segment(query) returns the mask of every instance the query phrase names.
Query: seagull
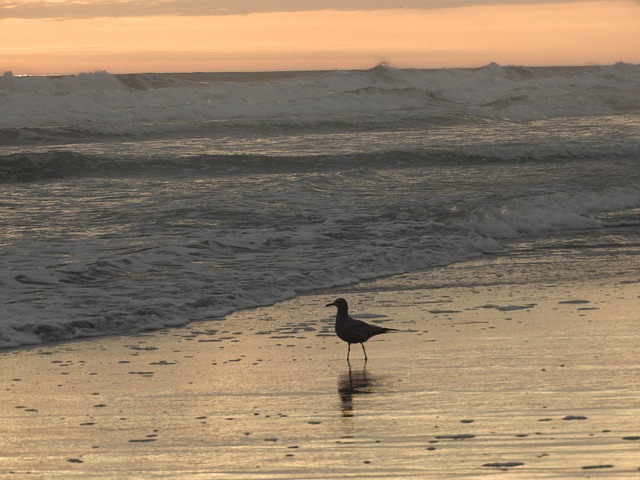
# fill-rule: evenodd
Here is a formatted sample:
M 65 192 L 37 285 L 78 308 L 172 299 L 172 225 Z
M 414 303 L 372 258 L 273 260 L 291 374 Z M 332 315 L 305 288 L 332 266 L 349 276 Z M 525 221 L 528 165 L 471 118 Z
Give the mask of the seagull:
M 391 331 L 397 331 L 397 329 L 381 327 L 376 325 L 369 324 L 355 319 L 348 315 L 348 302 L 343 298 L 338 298 L 333 302 L 326 305 L 326 307 L 333 306 L 338 307 L 335 325 L 335 329 L 336 333 L 340 339 L 348 343 L 348 347 L 347 362 L 349 362 L 350 346 L 353 343 L 360 343 L 363 350 L 366 362 L 368 358 L 365 350 L 364 343 L 370 338 L 376 335 L 385 333 Z

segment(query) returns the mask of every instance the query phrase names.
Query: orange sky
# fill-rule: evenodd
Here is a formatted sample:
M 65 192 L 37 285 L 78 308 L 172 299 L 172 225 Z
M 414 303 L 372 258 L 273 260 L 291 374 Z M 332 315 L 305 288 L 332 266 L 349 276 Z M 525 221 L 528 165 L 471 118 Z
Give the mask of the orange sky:
M 73 73 L 101 70 L 112 72 L 227 71 L 369 68 L 382 61 L 398 67 L 474 67 L 490 63 L 526 65 L 564 65 L 609 64 L 617 62 L 640 63 L 640 3 L 632 1 L 608 1 L 604 2 L 534 3 L 437 9 L 404 9 L 357 11 L 269 12 L 238 15 L 156 16 L 75 18 L 63 19 L 31 18 L 0 18 L 0 73 L 9 69 L 16 74 Z

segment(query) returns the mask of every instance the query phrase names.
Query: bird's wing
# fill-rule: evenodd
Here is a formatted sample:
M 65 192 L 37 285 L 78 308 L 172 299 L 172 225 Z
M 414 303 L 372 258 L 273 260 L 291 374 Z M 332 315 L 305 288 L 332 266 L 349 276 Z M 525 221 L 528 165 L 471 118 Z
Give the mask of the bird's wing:
M 356 332 L 360 335 L 366 336 L 366 338 L 382 333 L 386 330 L 385 329 L 376 325 L 369 324 L 365 322 L 359 320 L 351 319 L 352 321 L 349 326 L 349 329 L 354 332 Z

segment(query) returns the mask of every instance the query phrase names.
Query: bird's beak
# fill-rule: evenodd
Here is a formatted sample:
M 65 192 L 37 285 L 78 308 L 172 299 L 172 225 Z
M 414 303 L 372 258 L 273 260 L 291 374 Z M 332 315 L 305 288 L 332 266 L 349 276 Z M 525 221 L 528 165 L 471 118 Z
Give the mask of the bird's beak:
M 325 307 L 334 306 L 335 306 L 335 303 L 330 303 L 325 306 Z

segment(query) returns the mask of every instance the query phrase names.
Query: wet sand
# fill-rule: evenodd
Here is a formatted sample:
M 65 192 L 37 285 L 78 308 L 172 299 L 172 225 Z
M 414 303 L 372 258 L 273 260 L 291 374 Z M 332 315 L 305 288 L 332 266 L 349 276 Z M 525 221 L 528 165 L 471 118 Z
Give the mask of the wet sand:
M 430 478 L 522 478 L 640 478 L 640 292 L 638 255 L 607 259 L 607 271 L 594 265 L 597 260 L 567 252 L 551 261 L 519 257 L 490 257 L 442 268 L 304 296 L 271 307 L 242 311 L 220 320 L 134 336 L 82 340 L 0 352 L 2 386 L 0 478 L 57 479 L 184 478 L 195 479 Z M 333 333 L 334 308 L 323 308 L 338 295 L 348 298 L 354 317 L 404 331 L 375 337 L 366 344 L 369 360 L 365 367 L 360 346 L 353 347 L 350 367 L 345 360 L 347 348 Z

